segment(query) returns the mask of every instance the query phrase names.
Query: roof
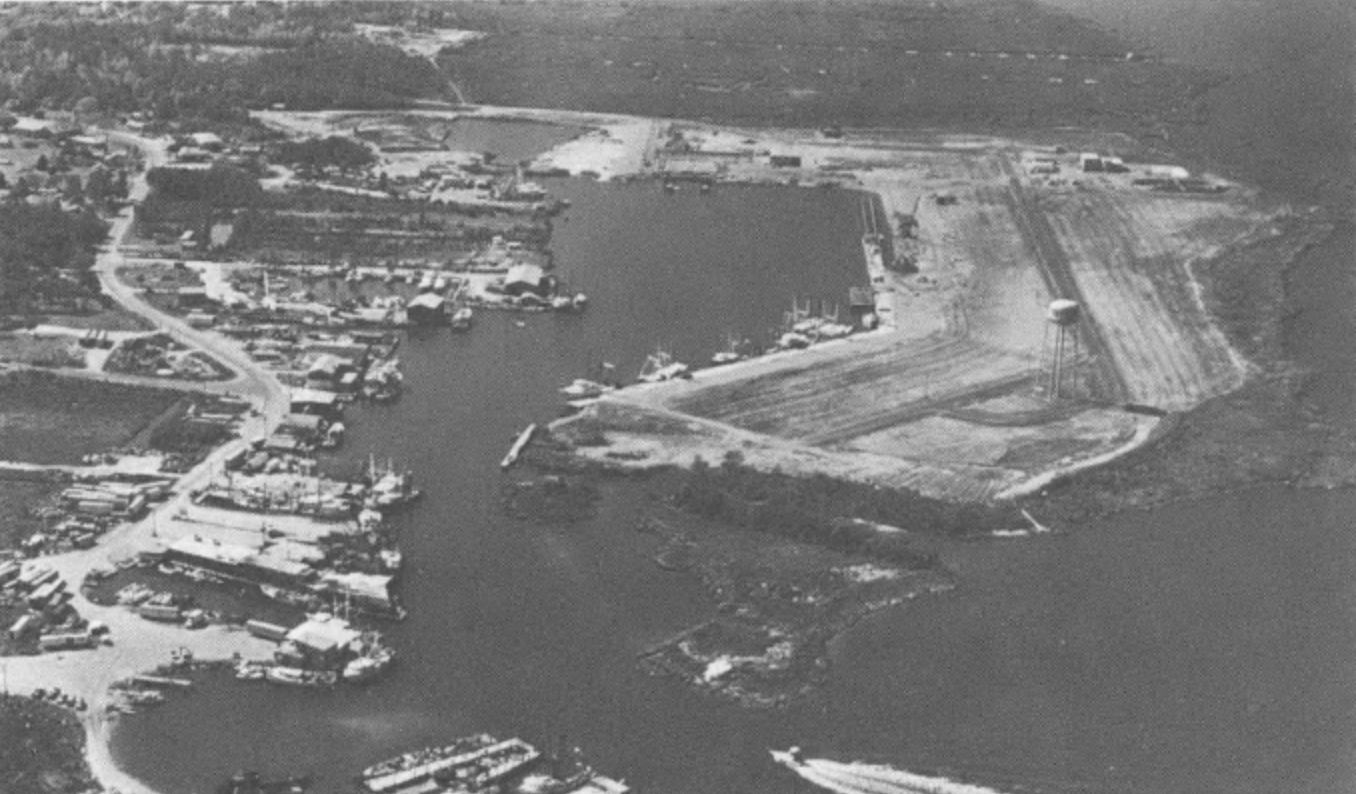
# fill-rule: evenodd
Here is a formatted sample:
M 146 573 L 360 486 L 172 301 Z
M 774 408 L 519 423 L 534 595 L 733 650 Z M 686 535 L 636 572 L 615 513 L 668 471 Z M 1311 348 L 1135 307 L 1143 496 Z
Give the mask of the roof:
M 389 601 L 392 577 L 388 575 L 370 574 L 355 572 L 342 573 L 330 571 L 321 574 L 320 579 L 338 586 L 344 591 L 360 596 L 382 601 Z
M 360 633 L 348 627 L 347 623 L 336 618 L 318 619 L 313 618 L 287 632 L 286 639 L 303 647 L 324 652 L 346 647 L 361 637 Z
M 336 404 L 338 400 L 338 394 L 326 391 L 313 389 L 292 389 L 290 397 L 291 403 L 306 403 L 328 405 Z
M 233 565 L 239 565 L 248 561 L 253 555 L 253 551 L 247 547 L 213 541 L 206 541 L 191 537 L 185 537 L 176 541 L 168 547 L 171 551 L 187 555 Z
M 518 264 L 509 268 L 505 277 L 505 283 L 527 283 L 535 285 L 540 284 L 545 275 L 543 270 L 540 266 L 529 264 Z
M 308 371 L 312 373 L 318 372 L 327 373 L 334 373 L 342 367 L 350 365 L 350 361 L 337 355 L 329 353 L 321 353 L 311 363 Z
M 283 425 L 292 428 L 298 428 L 310 430 L 319 430 L 324 421 L 322 417 L 312 414 L 288 414 L 283 421 Z
M 408 304 L 408 308 L 420 308 L 434 310 L 442 309 L 446 302 L 443 296 L 432 293 L 424 293 L 410 300 Z

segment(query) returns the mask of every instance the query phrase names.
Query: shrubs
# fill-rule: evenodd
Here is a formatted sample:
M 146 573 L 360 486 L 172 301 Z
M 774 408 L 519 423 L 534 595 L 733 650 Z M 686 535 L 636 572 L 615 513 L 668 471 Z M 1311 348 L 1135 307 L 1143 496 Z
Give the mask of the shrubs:
M 275 159 L 279 162 L 319 170 L 335 166 L 341 170 L 360 169 L 374 162 L 376 158 L 366 146 L 349 138 L 333 136 L 320 139 L 312 139 L 301 141 L 290 141 L 280 144 Z
M 936 564 L 935 555 L 914 549 L 906 533 L 886 533 L 871 525 L 873 521 L 921 533 L 959 535 L 1011 526 L 1020 521 L 1006 509 L 982 505 L 949 503 L 903 489 L 887 489 L 836 480 L 824 475 L 802 478 L 756 471 L 744 465 L 739 452 L 730 452 L 718 469 L 698 457 L 671 499 L 675 505 L 686 511 L 755 531 L 773 533 L 847 553 L 866 555 L 912 568 L 931 567 Z

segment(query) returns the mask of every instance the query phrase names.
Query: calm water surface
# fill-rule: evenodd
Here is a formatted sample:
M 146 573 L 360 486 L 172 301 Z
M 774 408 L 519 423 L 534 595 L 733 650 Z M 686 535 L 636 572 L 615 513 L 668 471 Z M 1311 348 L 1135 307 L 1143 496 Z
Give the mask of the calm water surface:
M 815 191 L 659 195 L 652 185 L 615 187 L 569 182 L 557 187 L 575 206 L 556 228 L 557 263 L 572 285 L 596 299 L 585 317 L 532 316 L 521 330 L 506 316 L 485 316 L 469 336 L 413 338 L 402 350 L 411 391 L 396 408 L 357 414 L 349 454 L 395 451 L 420 474 L 431 496 L 404 520 L 411 619 L 392 633 L 404 657 L 395 675 L 361 692 L 337 697 L 219 681 L 122 725 L 114 749 L 127 770 L 171 792 L 205 792 L 236 768 L 322 771 L 331 791 L 366 762 L 464 732 L 487 729 L 545 743 L 563 731 L 601 767 L 650 792 L 809 792 L 812 787 L 768 764 L 764 748 L 800 742 L 815 753 L 958 771 L 994 785 L 1055 792 L 1332 792 L 1356 790 L 1356 494 L 1262 489 L 1116 517 L 1060 537 L 956 546 L 945 553 L 964 581 L 959 591 L 872 618 L 835 642 L 835 673 L 822 695 L 784 715 L 749 714 L 635 672 L 635 650 L 710 613 L 694 582 L 662 573 L 647 560 L 651 540 L 630 530 L 645 484 L 614 483 L 595 520 L 568 527 L 526 525 L 501 516 L 498 460 L 515 429 L 554 413 L 554 388 L 603 358 L 633 369 L 657 342 L 693 360 L 718 348 L 728 330 L 752 335 L 777 322 L 792 293 L 841 300 L 859 278 L 853 196 Z M 1202 144 L 1229 171 L 1296 201 L 1350 208 L 1352 63 L 1350 7 L 1313 0 L 1229 5 L 1200 27 L 1212 36 L 1208 49 L 1166 36 L 1162 44 L 1180 57 L 1207 50 L 1213 65 L 1249 63 L 1237 81 L 1209 95 L 1212 122 Z M 1301 259 L 1291 282 L 1301 312 L 1287 330 L 1291 355 L 1319 371 L 1312 397 L 1334 422 L 1356 422 L 1356 283 L 1356 239 L 1348 215 L 1333 238 Z M 1102 13 L 1106 23 L 1147 30 L 1143 19 L 1172 11 L 1175 3 L 1141 3 L 1142 18 L 1098 0 L 1064 0 Z

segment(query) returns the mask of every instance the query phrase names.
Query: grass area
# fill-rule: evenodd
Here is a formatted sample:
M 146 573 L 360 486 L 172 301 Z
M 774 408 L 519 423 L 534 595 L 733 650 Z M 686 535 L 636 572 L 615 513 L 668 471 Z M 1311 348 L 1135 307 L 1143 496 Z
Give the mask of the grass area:
M 25 334 L 0 334 L 0 361 L 42 367 L 64 367 L 83 368 L 85 363 L 84 352 L 72 337 L 36 337 Z
M 0 550 L 17 548 L 20 541 L 43 529 L 43 521 L 34 514 L 36 509 L 51 501 L 60 485 L 49 482 L 0 479 Z M 8 628 L 8 624 L 4 624 L 3 628 Z
M 117 306 L 111 306 L 90 314 L 51 314 L 35 318 L 36 322 L 84 330 L 95 329 L 114 331 L 141 331 L 154 330 L 156 326 L 148 320 Z
M 74 794 L 98 789 L 84 758 L 84 732 L 74 714 L 55 705 L 0 693 L 0 759 L 0 789 L 8 794 Z
M 181 395 L 177 392 L 63 377 L 41 372 L 25 371 L 0 375 L 0 448 L 7 459 L 46 464 L 77 464 L 85 454 L 104 451 L 126 444 L 146 425 L 176 402 Z

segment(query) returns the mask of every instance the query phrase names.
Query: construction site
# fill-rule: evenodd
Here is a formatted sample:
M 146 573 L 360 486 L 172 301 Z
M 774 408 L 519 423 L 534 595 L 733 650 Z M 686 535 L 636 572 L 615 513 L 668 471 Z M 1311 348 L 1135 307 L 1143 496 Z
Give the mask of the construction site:
M 735 449 L 748 466 L 798 475 L 822 474 L 923 493 L 950 501 L 987 501 L 1034 492 L 1057 477 L 1111 460 L 1155 438 L 1167 417 L 1240 387 L 1255 369 L 1212 316 L 1209 281 L 1200 274 L 1220 259 L 1281 236 L 1292 209 L 1267 205 L 1249 187 L 1147 157 L 1132 139 L 1120 135 L 1074 134 L 1031 141 L 969 135 L 744 130 L 620 119 L 547 154 L 534 165 L 609 176 L 784 184 L 863 190 L 863 276 L 871 295 L 853 300 L 859 332 L 802 350 L 788 350 L 606 393 L 551 427 L 556 440 L 574 444 L 577 454 L 609 466 L 640 468 L 718 460 Z

